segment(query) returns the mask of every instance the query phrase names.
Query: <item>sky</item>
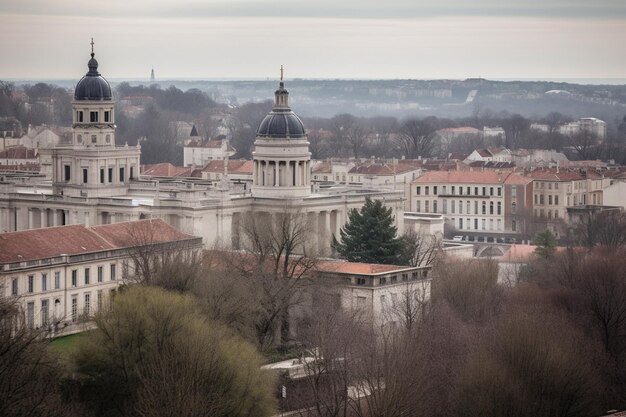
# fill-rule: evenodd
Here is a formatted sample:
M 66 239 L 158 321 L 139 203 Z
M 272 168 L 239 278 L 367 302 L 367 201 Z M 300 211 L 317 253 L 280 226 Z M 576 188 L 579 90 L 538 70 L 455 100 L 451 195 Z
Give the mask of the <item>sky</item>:
M 274 79 L 278 77 L 280 64 L 284 65 L 286 78 L 403 79 L 431 79 L 480 77 L 498 79 L 626 78 L 626 0 L 428 0 L 138 0 L 0 0 L 0 79 L 78 79 L 86 72 L 92 36 L 101 74 L 110 79 L 148 79 L 153 67 L 158 79 L 204 78 L 211 79 Z

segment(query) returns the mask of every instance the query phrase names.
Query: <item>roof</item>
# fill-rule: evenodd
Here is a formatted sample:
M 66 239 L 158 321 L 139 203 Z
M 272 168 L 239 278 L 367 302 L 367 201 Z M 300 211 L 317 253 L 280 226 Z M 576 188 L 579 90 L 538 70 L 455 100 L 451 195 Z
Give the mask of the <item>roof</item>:
M 386 163 L 382 164 L 373 163 L 356 165 L 356 166 L 352 168 L 347 172 L 352 173 L 368 175 L 389 175 L 400 174 L 404 173 L 418 170 L 419 168 L 411 164 L 400 162 L 396 164 L 390 164 Z
M 86 100 L 107 101 L 112 100 L 111 88 L 109 84 L 100 74 L 97 70 L 98 66 L 98 62 L 94 57 L 94 53 L 92 52 L 88 65 L 89 71 L 84 77 L 83 76 L 76 86 L 74 96 L 74 100 Z
M 0 158 L 13 159 L 37 159 L 37 154 L 36 149 L 30 149 L 23 146 L 17 146 L 15 147 L 10 147 L 5 150 L 0 152 Z
M 318 162 L 313 166 L 312 171 L 313 174 L 328 173 L 332 173 L 332 163 L 328 162 Z
M 429 171 L 412 182 L 417 183 L 461 183 L 466 184 L 470 183 L 475 184 L 490 184 L 503 183 L 509 175 L 514 175 L 508 173 L 504 174 L 493 171 L 482 171 L 478 172 L 470 171 Z
M 228 160 L 228 173 L 235 173 L 248 174 L 252 175 L 253 167 L 253 161 L 249 160 Z M 224 160 L 213 160 L 208 162 L 208 164 L 200 171 L 207 172 L 220 172 L 220 173 L 224 171 Z
M 374 275 L 384 273 L 400 271 L 413 268 L 414 267 L 405 266 L 381 264 L 359 263 L 340 260 L 319 260 L 315 265 L 316 271 L 324 273 L 354 274 L 357 275 Z
M 506 162 L 486 161 L 472 161 L 467 164 L 473 168 L 478 168 L 501 169 L 507 169 L 514 168 L 516 165 L 512 162 Z
M 221 148 L 223 144 L 223 140 L 210 140 L 203 142 L 200 140 L 190 140 L 185 146 L 185 147 L 208 148 Z M 228 144 L 227 151 L 236 151 L 233 147 Z
M 196 128 L 195 123 L 192 127 L 191 131 L 189 136 L 192 137 L 199 137 L 199 135 Z
M 158 163 L 160 164 L 146 165 L 142 166 L 143 170 L 142 175 L 150 176 L 163 177 L 168 177 L 189 176 L 191 173 L 191 169 L 186 167 L 182 167 L 176 166 L 170 163 Z
M 576 181 L 588 179 L 598 179 L 603 176 L 592 170 L 585 171 L 579 170 L 551 169 L 536 169 L 525 174 L 527 176 L 535 180 L 558 181 Z
M 0 234 L 0 264 L 35 260 L 67 255 L 75 255 L 140 246 L 143 243 L 160 243 L 180 241 L 195 239 L 193 236 L 182 233 L 170 226 L 161 219 L 144 220 L 89 227 L 82 225 L 74 225 L 44 228 Z M 133 236 L 146 236 L 149 235 L 150 239 L 139 240 Z

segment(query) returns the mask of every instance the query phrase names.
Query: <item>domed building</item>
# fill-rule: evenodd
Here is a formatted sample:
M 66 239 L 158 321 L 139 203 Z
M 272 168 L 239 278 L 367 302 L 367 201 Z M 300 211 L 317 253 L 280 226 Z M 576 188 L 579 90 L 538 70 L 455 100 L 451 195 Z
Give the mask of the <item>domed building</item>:
M 288 102 L 288 93 L 282 80 L 275 94 L 275 101 L 272 111 L 263 119 L 257 131 L 253 154 L 253 178 L 252 193 L 255 197 L 278 198 L 300 198 L 309 196 L 311 192 L 310 169 L 310 159 L 309 144 L 302 121 L 290 108 Z
M 277 213 L 296 212 L 305 217 L 312 233 L 307 242 L 312 253 L 329 254 L 331 241 L 348 219 L 348 210 L 361 208 L 367 197 L 384 200 L 386 205 L 392 208 L 398 233 L 404 232 L 404 192 L 343 185 L 321 188 L 311 186 L 311 154 L 304 124 L 289 106 L 289 94 L 281 78 L 272 110 L 258 126 L 253 153 L 253 181 L 251 189 L 231 189 L 226 179 L 219 184 L 197 178 L 166 179 L 140 178 L 140 146 L 115 146 L 115 103 L 110 85 L 99 72 L 92 45 L 91 58 L 88 63 L 88 72 L 77 83 L 72 104 L 73 132 L 71 143 L 65 143 L 50 150 L 53 163 L 52 187 L 46 180 L 27 185 L 17 182 L 0 187 L 0 233 L 5 232 L 71 224 L 98 225 L 149 218 L 159 218 L 185 233 L 202 237 L 204 245 L 209 248 L 217 244 L 224 248 L 240 248 L 242 241 L 242 224 L 250 213 L 263 222 L 271 222 Z

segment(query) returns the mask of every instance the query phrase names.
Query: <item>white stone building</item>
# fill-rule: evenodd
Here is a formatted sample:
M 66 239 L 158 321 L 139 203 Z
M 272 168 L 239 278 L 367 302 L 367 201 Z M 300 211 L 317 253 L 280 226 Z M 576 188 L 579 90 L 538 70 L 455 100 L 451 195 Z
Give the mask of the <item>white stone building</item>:
M 0 183 L 0 233 L 69 224 L 99 225 L 148 218 L 161 218 L 174 227 L 188 234 L 202 237 L 207 248 L 217 243 L 227 248 L 238 248 L 241 218 L 251 211 L 270 220 L 273 214 L 292 210 L 307 216 L 315 231 L 309 244 L 323 253 L 329 253 L 331 238 L 346 223 L 349 209 L 362 207 L 366 198 L 383 199 L 395 216 L 395 225 L 400 233 L 404 232 L 403 213 L 403 191 L 381 190 L 375 188 L 338 186 L 312 191 L 309 144 L 302 122 L 289 108 L 287 91 L 282 82 L 275 94 L 274 107 L 258 128 L 253 155 L 252 185 L 249 190 L 231 189 L 228 181 L 222 181 L 220 186 L 213 186 L 202 179 L 142 180 L 139 172 L 140 146 L 115 146 L 115 122 L 114 105 L 109 84 L 97 71 L 98 63 L 93 57 L 89 62 L 89 72 L 77 83 L 73 104 L 73 127 L 72 142 L 50 149 L 53 165 L 52 182 L 27 183 L 10 180 Z
M 229 143 L 228 139 L 214 140 L 205 140 L 200 137 L 194 124 L 192 128 L 189 139 L 184 146 L 184 166 L 188 167 L 192 166 L 201 167 L 214 160 L 221 160 L 226 159 L 235 155 L 236 151 Z
M 23 310 L 26 325 L 32 328 L 44 328 L 52 330 L 56 334 L 69 333 L 81 330 L 81 323 L 99 310 L 120 285 L 128 281 L 133 272 L 133 251 L 148 248 L 156 254 L 161 250 L 170 250 L 175 244 L 190 250 L 202 248 L 201 239 L 181 233 L 161 220 L 140 221 L 88 227 L 81 225 L 64 226 L 0 234 L 0 297 L 17 297 Z M 138 237 L 144 234 L 144 229 L 149 230 L 150 239 L 143 242 L 133 238 L 133 231 L 138 230 Z

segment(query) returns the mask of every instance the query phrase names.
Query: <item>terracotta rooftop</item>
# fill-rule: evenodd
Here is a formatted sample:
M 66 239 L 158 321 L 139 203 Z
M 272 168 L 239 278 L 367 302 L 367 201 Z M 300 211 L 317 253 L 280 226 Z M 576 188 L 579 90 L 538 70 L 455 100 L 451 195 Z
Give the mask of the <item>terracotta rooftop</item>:
M 146 165 L 142 166 L 142 175 L 150 176 L 163 177 L 171 177 L 190 176 L 191 172 L 191 169 L 187 167 L 182 167 L 176 166 L 170 163 L 158 163 L 160 164 Z
M 558 181 L 576 181 L 588 179 L 599 179 L 603 176 L 593 170 L 581 171 L 583 170 L 549 169 L 537 169 L 526 173 L 527 176 L 535 180 Z
M 380 264 L 375 264 L 350 262 L 339 260 L 321 260 L 316 263 L 315 268 L 318 272 L 327 273 L 352 274 L 359 275 L 373 275 L 390 272 L 399 271 L 412 268 L 408 266 L 404 266 Z
M 412 183 L 451 183 L 474 184 L 491 184 L 504 183 L 508 175 L 514 175 L 509 173 L 500 173 L 493 171 L 429 171 L 416 179 Z
M 187 143 L 186 147 L 214 148 L 216 149 L 222 147 L 223 141 L 221 140 L 210 140 L 203 142 L 200 140 L 191 140 L 191 141 Z M 230 151 L 236 151 L 233 147 L 228 144 L 227 150 Z
M 400 174 L 413 171 L 420 169 L 412 164 L 401 162 L 396 163 L 398 164 L 386 164 L 388 163 L 380 164 L 361 164 L 354 167 L 347 172 L 352 173 L 368 175 L 389 175 Z
M 196 238 L 178 231 L 160 219 L 154 220 L 144 220 L 89 227 L 82 225 L 71 225 L 5 233 L 0 234 L 0 264 L 35 260 L 66 255 L 76 255 L 137 246 L 140 239 L 132 236 L 149 236 L 149 239 L 141 239 L 142 242 L 157 243 L 180 241 Z

